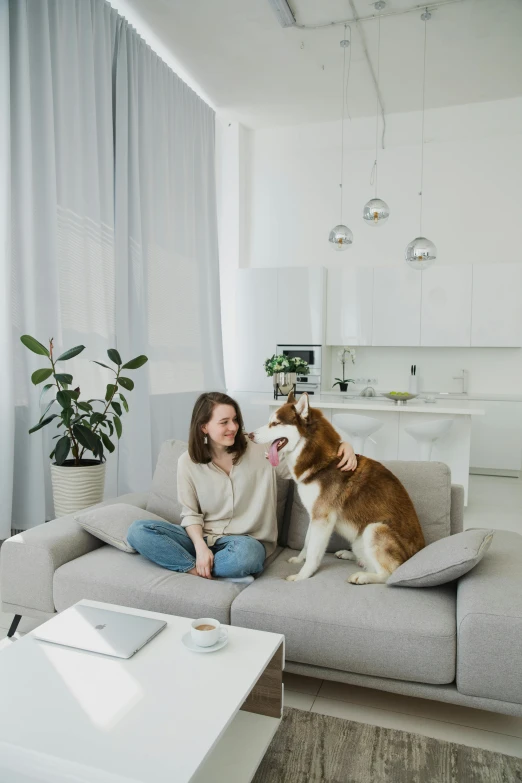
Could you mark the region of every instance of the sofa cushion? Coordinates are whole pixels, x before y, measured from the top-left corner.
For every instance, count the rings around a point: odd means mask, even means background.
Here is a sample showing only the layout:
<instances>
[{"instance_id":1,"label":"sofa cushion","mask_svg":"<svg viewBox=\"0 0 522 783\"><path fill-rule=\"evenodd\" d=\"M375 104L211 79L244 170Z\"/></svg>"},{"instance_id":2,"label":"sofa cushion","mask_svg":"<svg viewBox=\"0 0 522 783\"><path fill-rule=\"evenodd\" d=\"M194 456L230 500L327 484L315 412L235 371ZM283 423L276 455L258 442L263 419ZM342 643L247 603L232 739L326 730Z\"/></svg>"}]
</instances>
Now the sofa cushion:
<instances>
[{"instance_id":1,"label":"sofa cushion","mask_svg":"<svg viewBox=\"0 0 522 783\"><path fill-rule=\"evenodd\" d=\"M400 461L385 461L381 463L397 476L410 496L416 510L427 545L435 541L450 534L451 480L450 470L446 464L435 462ZM298 491L295 491L289 527L288 546L295 549L302 549L309 522L309 516L300 499ZM329 553L346 547L346 541L334 532L327 549Z\"/></svg>"},{"instance_id":2,"label":"sofa cushion","mask_svg":"<svg viewBox=\"0 0 522 783\"><path fill-rule=\"evenodd\" d=\"M163 443L159 454L147 505L147 510L173 523L181 523L181 506L177 494L177 464L180 457L188 448L187 443L175 440L168 440ZM277 502L278 538L280 541L285 519L285 513L290 481L277 476Z\"/></svg>"},{"instance_id":3,"label":"sofa cushion","mask_svg":"<svg viewBox=\"0 0 522 783\"><path fill-rule=\"evenodd\" d=\"M459 578L476 566L488 550L493 536L493 531L472 529L458 534L446 537L429 545L415 554L393 572L387 581L388 585L404 587L431 587L447 583Z\"/></svg>"},{"instance_id":4,"label":"sofa cushion","mask_svg":"<svg viewBox=\"0 0 522 783\"><path fill-rule=\"evenodd\" d=\"M285 634L286 660L356 673L433 684L449 684L455 679L456 633L454 584L425 589L393 590L384 585L354 586L346 582L349 575L358 568L355 563L339 560L333 555L326 555L317 574L301 582L286 582L284 577L298 570L298 566L287 562L296 552L286 548L261 576L233 601L230 620L235 625Z\"/></svg>"},{"instance_id":5,"label":"sofa cushion","mask_svg":"<svg viewBox=\"0 0 522 783\"><path fill-rule=\"evenodd\" d=\"M127 542L127 535L129 528L133 522L144 519L165 520L149 511L145 512L142 508L124 503L116 503L109 506L95 507L85 511L74 514L75 521L89 533L102 541L113 546L122 551L129 553L136 553L136 550Z\"/></svg>"},{"instance_id":6,"label":"sofa cushion","mask_svg":"<svg viewBox=\"0 0 522 783\"><path fill-rule=\"evenodd\" d=\"M459 580L457 591L457 617L458 639L457 690L466 695L506 701L522 705L522 536L514 532L496 530L487 555L478 565Z\"/></svg>"},{"instance_id":7,"label":"sofa cushion","mask_svg":"<svg viewBox=\"0 0 522 783\"><path fill-rule=\"evenodd\" d=\"M56 610L62 611L83 598L102 601L114 604L187 617L212 617L223 623L230 623L230 607L232 602L245 586L213 580L207 580L196 576L174 572L160 567L138 554L131 557L126 553L118 550L111 546L105 545L98 549L61 566L54 574L53 593Z\"/></svg>"}]
</instances>

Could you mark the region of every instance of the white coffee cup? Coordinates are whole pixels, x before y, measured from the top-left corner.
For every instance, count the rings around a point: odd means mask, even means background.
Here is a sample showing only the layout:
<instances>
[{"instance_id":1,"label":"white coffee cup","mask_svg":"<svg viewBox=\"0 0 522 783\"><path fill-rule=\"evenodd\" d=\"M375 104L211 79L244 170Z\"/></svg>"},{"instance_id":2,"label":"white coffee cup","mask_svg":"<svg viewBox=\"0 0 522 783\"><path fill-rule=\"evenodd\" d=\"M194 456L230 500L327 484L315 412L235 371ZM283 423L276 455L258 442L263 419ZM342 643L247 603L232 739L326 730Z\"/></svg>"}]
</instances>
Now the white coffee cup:
<instances>
[{"instance_id":1,"label":"white coffee cup","mask_svg":"<svg viewBox=\"0 0 522 783\"><path fill-rule=\"evenodd\" d=\"M191 622L191 636L194 643L199 646L204 647L209 647L215 644L219 641L221 628L220 622L212 618L200 618ZM202 626L212 626L212 629L197 629Z\"/></svg>"}]
</instances>

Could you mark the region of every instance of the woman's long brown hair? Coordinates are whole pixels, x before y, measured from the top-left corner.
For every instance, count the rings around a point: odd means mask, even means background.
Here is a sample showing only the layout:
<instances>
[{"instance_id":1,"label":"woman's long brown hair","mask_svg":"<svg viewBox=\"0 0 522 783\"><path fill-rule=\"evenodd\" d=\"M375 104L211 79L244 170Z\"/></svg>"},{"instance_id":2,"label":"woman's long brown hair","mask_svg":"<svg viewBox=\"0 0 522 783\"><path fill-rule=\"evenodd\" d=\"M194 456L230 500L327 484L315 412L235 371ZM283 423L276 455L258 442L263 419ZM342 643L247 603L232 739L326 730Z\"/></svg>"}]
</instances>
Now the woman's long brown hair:
<instances>
[{"instance_id":1,"label":"woman's long brown hair","mask_svg":"<svg viewBox=\"0 0 522 783\"><path fill-rule=\"evenodd\" d=\"M194 406L190 426L188 448L190 458L194 463L205 464L210 463L212 456L209 445L204 443L204 434L201 428L210 421L215 405L222 404L232 406L235 410L239 427L234 444L225 450L230 453L234 453L233 464L237 463L246 451L248 442L243 430L244 426L241 412L238 403L226 394L219 392L208 392L200 395Z\"/></svg>"}]
</instances>

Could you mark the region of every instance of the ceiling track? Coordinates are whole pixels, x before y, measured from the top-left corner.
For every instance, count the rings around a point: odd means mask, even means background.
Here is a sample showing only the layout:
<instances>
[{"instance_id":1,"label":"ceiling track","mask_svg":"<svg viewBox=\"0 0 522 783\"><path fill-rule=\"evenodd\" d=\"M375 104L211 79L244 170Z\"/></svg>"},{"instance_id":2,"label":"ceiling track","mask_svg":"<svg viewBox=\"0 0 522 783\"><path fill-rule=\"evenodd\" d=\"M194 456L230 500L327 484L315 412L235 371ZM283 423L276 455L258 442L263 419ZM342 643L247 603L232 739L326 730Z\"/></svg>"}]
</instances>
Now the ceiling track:
<instances>
[{"instance_id":1,"label":"ceiling track","mask_svg":"<svg viewBox=\"0 0 522 783\"><path fill-rule=\"evenodd\" d=\"M299 29L307 30L320 29L338 25L364 22L377 19L379 15L383 18L387 17L396 16L422 11L426 9L431 10L439 8L448 5L465 2L465 0L434 0L431 2L417 4L407 9L384 11L380 13L375 12L365 16L358 16L353 2L350 3L354 17L347 19L337 20L315 25L307 25L296 22L292 27Z\"/></svg>"}]
</instances>

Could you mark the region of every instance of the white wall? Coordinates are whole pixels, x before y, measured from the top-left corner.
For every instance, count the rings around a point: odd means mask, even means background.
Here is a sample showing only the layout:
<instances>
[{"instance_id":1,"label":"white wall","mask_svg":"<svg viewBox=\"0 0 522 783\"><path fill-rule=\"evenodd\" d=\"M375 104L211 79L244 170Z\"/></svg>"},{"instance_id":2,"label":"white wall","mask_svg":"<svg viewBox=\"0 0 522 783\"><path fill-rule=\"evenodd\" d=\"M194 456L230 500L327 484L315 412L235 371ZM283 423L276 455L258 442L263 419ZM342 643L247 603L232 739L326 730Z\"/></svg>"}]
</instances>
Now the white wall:
<instances>
[{"instance_id":1,"label":"white wall","mask_svg":"<svg viewBox=\"0 0 522 783\"><path fill-rule=\"evenodd\" d=\"M246 252L240 263L245 266L377 264L402 264L406 244L419 233L420 142L421 113L387 116L386 148L379 152L379 196L387 200L392 213L387 225L375 229L362 223L363 204L374 195L369 182L374 158L375 124L371 118L345 122L344 221L354 232L354 245L343 253L332 251L327 241L329 231L339 220L340 122L260 130L253 133L250 158L249 219ZM519 238L519 217L514 206L520 200L522 167L522 99L433 110L426 113L424 159L424 208L423 233L436 243L441 264L522 260Z\"/></svg>"},{"instance_id":2,"label":"white wall","mask_svg":"<svg viewBox=\"0 0 522 783\"><path fill-rule=\"evenodd\" d=\"M373 118L345 121L344 220L354 232L354 245L343 253L334 252L327 243L328 232L339 219L340 122L304 125L243 132L242 166L238 176L244 197L228 221L227 233L234 238L238 249L234 264L245 267L307 265L342 266L346 264L401 265L406 244L419 233L420 142L421 114L417 113L387 116L386 149L379 149L379 195L389 203L392 213L387 225L374 229L362 223L362 205L374 194L369 182L374 158L375 127ZM522 261L519 208L522 176L522 98L436 110L426 112L424 160L424 208L423 233L436 243L440 264L511 262ZM463 368L469 369L470 392L522 393L522 350L511 349L359 348L348 377L377 377L380 389L407 388L410 364L417 363L422 389L460 390L460 383L451 379ZM324 387L340 372L336 358L337 349L333 349Z\"/></svg>"}]
</instances>

